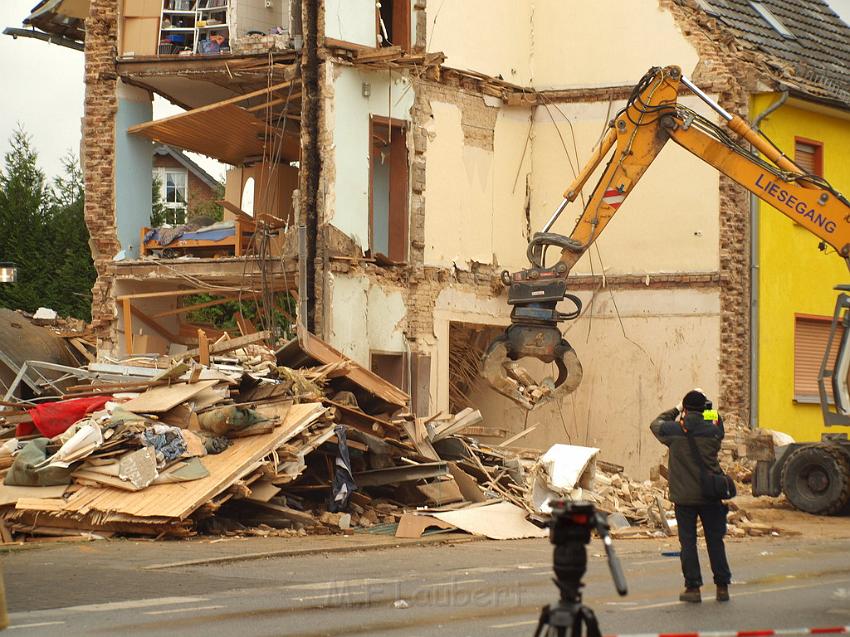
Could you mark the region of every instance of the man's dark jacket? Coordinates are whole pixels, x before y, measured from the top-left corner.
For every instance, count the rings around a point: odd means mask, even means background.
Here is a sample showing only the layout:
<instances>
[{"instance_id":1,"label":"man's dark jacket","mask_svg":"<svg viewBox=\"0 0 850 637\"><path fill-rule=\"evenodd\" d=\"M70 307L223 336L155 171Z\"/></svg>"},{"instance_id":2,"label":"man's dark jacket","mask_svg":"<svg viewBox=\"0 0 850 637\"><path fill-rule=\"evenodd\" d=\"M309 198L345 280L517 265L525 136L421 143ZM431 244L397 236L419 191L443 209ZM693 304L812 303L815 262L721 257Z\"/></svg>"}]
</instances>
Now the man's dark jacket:
<instances>
[{"instance_id":1,"label":"man's dark jacket","mask_svg":"<svg viewBox=\"0 0 850 637\"><path fill-rule=\"evenodd\" d=\"M669 459L668 476L670 499L673 503L683 505L702 505L711 502L702 496L700 482L700 468L694 457L686 436L685 429L693 436L699 453L706 467L712 472L720 472L721 469L717 458L724 434L722 419L717 421L705 420L702 412L685 414L684 427L676 420L679 412L674 408L660 414L650 425L651 430L658 440L669 447Z\"/></svg>"}]
</instances>

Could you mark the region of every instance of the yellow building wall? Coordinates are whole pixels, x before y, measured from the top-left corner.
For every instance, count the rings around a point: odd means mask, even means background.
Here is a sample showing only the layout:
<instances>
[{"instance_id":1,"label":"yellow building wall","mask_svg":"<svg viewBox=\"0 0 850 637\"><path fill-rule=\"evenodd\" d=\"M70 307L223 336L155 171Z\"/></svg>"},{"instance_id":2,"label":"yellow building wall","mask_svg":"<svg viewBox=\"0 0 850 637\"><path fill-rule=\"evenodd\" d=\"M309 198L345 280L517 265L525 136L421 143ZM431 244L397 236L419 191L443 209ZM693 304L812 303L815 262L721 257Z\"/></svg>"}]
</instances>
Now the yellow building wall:
<instances>
[{"instance_id":1,"label":"yellow building wall","mask_svg":"<svg viewBox=\"0 0 850 637\"><path fill-rule=\"evenodd\" d=\"M832 288L837 284L850 282L850 275L844 262L833 250L822 252L818 250L818 238L766 203L759 201L759 286L758 423L760 427L786 432L800 442L820 440L822 432L850 432L850 427L824 427L818 404L799 404L794 401L794 318L796 313L832 316L837 293ZM792 100L767 117L760 127L788 156L793 158L795 136L823 142L824 175L836 189L844 193L850 192L850 165L845 152L850 145L850 117L819 107L807 107ZM751 120L776 100L778 94L763 94L753 100Z\"/></svg>"}]
</instances>

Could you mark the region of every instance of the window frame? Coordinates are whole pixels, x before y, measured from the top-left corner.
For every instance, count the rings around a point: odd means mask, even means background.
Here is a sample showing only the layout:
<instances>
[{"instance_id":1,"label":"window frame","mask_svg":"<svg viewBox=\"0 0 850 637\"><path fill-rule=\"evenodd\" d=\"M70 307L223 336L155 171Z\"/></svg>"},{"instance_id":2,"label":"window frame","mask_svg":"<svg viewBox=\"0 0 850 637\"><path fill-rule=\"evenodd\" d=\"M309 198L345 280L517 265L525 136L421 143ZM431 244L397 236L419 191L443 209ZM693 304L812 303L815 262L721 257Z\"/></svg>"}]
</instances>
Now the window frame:
<instances>
[{"instance_id":1,"label":"window frame","mask_svg":"<svg viewBox=\"0 0 850 637\"><path fill-rule=\"evenodd\" d=\"M824 177L824 143L820 141L799 136L795 136L794 141L794 162L797 163L797 144L805 144L815 148L814 159L815 171L813 174L820 177Z\"/></svg>"},{"instance_id":2,"label":"window frame","mask_svg":"<svg viewBox=\"0 0 850 637\"><path fill-rule=\"evenodd\" d=\"M817 379L823 359L824 349L832 323L833 317L831 316L802 313L794 313L793 338L793 360L792 383L793 402L800 404L820 404L819 389L817 385ZM815 385L815 393L801 391L798 376L800 337L799 326L802 321L822 326L825 331L825 337L816 352L817 356L817 372L813 381ZM840 325L832 345L832 361L834 365L843 334L844 327ZM827 382L825 386L829 405L835 405L831 383ZM811 383L813 379L807 379L803 381Z\"/></svg>"},{"instance_id":3,"label":"window frame","mask_svg":"<svg viewBox=\"0 0 850 637\"><path fill-rule=\"evenodd\" d=\"M156 166L157 175L160 181L160 198L167 217L166 222L172 225L181 225L187 221L189 213L189 173L188 169L168 166ZM168 174L178 174L183 176L184 180L185 197L183 203L168 201ZM183 214L183 220L179 221L179 213L181 210Z\"/></svg>"},{"instance_id":4,"label":"window frame","mask_svg":"<svg viewBox=\"0 0 850 637\"><path fill-rule=\"evenodd\" d=\"M395 41L385 45L380 42L383 35L381 28L381 14L380 9L376 2L375 13L375 22L376 26L375 41L375 47L380 48L387 46L400 46L403 51L411 51L413 46L411 22L412 17L410 0L382 0L382 3L390 3L392 8L392 24L388 25L391 32L393 33Z\"/></svg>"}]
</instances>

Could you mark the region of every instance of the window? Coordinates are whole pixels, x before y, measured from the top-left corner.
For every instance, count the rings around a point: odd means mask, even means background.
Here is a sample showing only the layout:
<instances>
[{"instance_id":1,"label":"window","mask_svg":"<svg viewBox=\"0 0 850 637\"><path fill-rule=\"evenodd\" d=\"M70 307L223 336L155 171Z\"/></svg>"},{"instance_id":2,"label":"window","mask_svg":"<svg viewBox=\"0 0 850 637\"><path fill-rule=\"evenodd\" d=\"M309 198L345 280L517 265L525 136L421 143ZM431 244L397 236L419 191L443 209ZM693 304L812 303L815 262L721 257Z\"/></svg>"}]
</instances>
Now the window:
<instances>
[{"instance_id":1,"label":"window","mask_svg":"<svg viewBox=\"0 0 850 637\"><path fill-rule=\"evenodd\" d=\"M819 403L818 377L831 328L832 317L802 314L795 314L794 353L794 401L804 403ZM832 345L829 362L830 367L835 363L844 328L840 326ZM833 403L832 389L828 381L825 386L831 404Z\"/></svg>"},{"instance_id":2,"label":"window","mask_svg":"<svg viewBox=\"0 0 850 637\"><path fill-rule=\"evenodd\" d=\"M255 181L254 177L249 177L245 182L242 193L240 209L249 215L253 216L254 212L254 191Z\"/></svg>"},{"instance_id":3,"label":"window","mask_svg":"<svg viewBox=\"0 0 850 637\"><path fill-rule=\"evenodd\" d=\"M160 181L160 196L164 210L164 222L173 225L185 224L188 204L188 175L186 169L159 168L155 170L155 175Z\"/></svg>"},{"instance_id":4,"label":"window","mask_svg":"<svg viewBox=\"0 0 850 637\"><path fill-rule=\"evenodd\" d=\"M382 47L399 46L405 51L411 49L411 27L410 0L380 0L376 5L377 44Z\"/></svg>"},{"instance_id":5,"label":"window","mask_svg":"<svg viewBox=\"0 0 850 637\"><path fill-rule=\"evenodd\" d=\"M370 197L369 236L371 256L381 255L394 263L404 263L407 257L408 229L408 204L409 174L406 138L406 127L404 122L373 116L370 125Z\"/></svg>"},{"instance_id":6,"label":"window","mask_svg":"<svg viewBox=\"0 0 850 637\"><path fill-rule=\"evenodd\" d=\"M790 39L796 39L795 35L770 11L768 7L761 2L750 1L750 4L755 11L778 33L784 37Z\"/></svg>"},{"instance_id":7,"label":"window","mask_svg":"<svg viewBox=\"0 0 850 637\"><path fill-rule=\"evenodd\" d=\"M794 161L802 170L808 174L819 176L823 177L823 143L798 137L795 140L795 150Z\"/></svg>"}]
</instances>

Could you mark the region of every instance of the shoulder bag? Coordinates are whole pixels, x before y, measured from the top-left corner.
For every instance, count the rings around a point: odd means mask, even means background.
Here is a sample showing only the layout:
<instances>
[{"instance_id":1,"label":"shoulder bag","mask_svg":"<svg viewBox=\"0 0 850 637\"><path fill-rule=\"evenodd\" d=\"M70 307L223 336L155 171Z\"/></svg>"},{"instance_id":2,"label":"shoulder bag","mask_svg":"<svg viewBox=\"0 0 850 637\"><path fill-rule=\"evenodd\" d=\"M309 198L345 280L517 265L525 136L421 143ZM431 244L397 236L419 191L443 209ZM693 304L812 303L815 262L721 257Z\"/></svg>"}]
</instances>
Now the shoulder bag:
<instances>
[{"instance_id":1,"label":"shoulder bag","mask_svg":"<svg viewBox=\"0 0 850 637\"><path fill-rule=\"evenodd\" d=\"M708 469L697 447L695 439L690 433L686 431L686 437L691 450L692 455L700 471L700 484L703 497L709 500L715 501L719 501L731 499L736 496L736 487L734 481L723 472L716 473Z\"/></svg>"}]
</instances>

